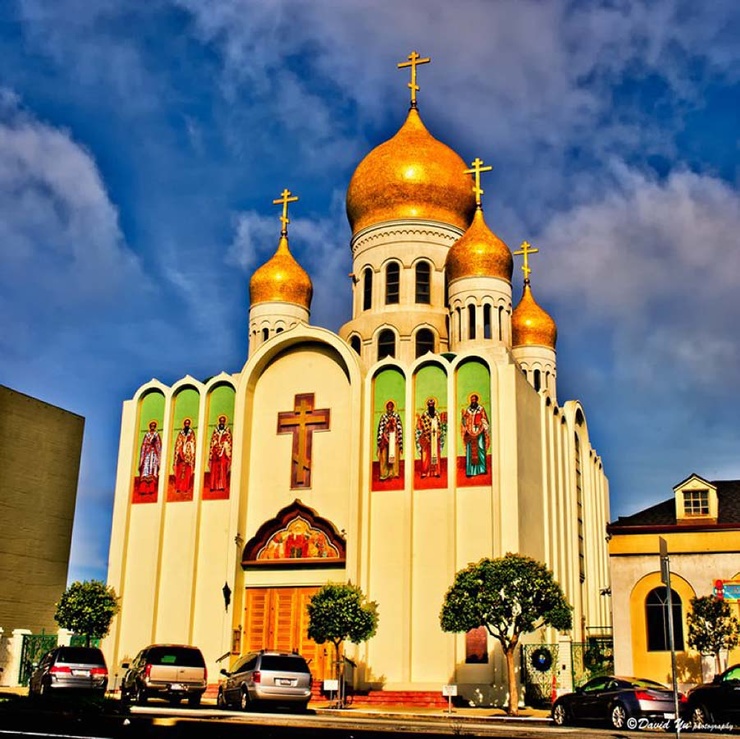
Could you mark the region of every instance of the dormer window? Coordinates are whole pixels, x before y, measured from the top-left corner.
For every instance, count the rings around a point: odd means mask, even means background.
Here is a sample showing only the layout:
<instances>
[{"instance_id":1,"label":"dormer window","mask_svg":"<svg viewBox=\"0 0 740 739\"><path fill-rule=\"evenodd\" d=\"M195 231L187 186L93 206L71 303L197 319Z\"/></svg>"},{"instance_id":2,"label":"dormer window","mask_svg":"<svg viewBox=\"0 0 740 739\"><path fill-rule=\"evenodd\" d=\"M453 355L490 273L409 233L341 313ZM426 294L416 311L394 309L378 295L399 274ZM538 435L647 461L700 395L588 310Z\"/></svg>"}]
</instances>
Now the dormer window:
<instances>
[{"instance_id":1,"label":"dormer window","mask_svg":"<svg viewBox=\"0 0 740 739\"><path fill-rule=\"evenodd\" d=\"M688 490L684 491L684 513L687 517L708 516L710 512L709 505L709 490Z\"/></svg>"}]
</instances>

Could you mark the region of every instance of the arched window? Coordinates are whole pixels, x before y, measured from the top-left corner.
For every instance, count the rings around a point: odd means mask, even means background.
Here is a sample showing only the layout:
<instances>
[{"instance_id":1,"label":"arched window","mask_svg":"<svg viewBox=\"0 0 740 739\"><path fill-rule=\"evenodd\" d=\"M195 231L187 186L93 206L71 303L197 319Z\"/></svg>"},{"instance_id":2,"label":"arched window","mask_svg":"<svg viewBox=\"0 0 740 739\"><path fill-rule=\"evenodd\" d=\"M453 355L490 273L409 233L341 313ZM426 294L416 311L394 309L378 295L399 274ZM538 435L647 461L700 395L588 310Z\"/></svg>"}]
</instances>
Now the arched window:
<instances>
[{"instance_id":1,"label":"arched window","mask_svg":"<svg viewBox=\"0 0 740 739\"><path fill-rule=\"evenodd\" d=\"M474 305L469 305L468 308L469 328L468 335L468 339L476 339L476 309Z\"/></svg>"},{"instance_id":2,"label":"arched window","mask_svg":"<svg viewBox=\"0 0 740 739\"><path fill-rule=\"evenodd\" d=\"M415 276L415 303L430 304L430 266L428 262L421 261L416 265Z\"/></svg>"},{"instance_id":3,"label":"arched window","mask_svg":"<svg viewBox=\"0 0 740 739\"><path fill-rule=\"evenodd\" d=\"M392 262L386 267L386 304L399 304L400 284L400 269L398 263Z\"/></svg>"},{"instance_id":4,"label":"arched window","mask_svg":"<svg viewBox=\"0 0 740 739\"><path fill-rule=\"evenodd\" d=\"M363 310L369 310L372 306L372 295L373 273L372 268L366 267L363 272Z\"/></svg>"},{"instance_id":5,"label":"arched window","mask_svg":"<svg viewBox=\"0 0 740 739\"><path fill-rule=\"evenodd\" d=\"M434 344L434 333L429 329L423 328L416 332L415 341L416 339L416 352L415 354L416 358L420 357L428 352L433 352L435 347Z\"/></svg>"},{"instance_id":6,"label":"arched window","mask_svg":"<svg viewBox=\"0 0 740 739\"><path fill-rule=\"evenodd\" d=\"M534 372L533 385L535 390L539 392L541 388L541 372L539 369L535 369Z\"/></svg>"},{"instance_id":7,"label":"arched window","mask_svg":"<svg viewBox=\"0 0 740 739\"><path fill-rule=\"evenodd\" d=\"M670 650L667 592L666 587L662 586L654 589L648 594L645 602L647 633L647 651L666 651ZM683 651L684 647L681 597L671 588L674 646L677 651Z\"/></svg>"},{"instance_id":8,"label":"arched window","mask_svg":"<svg viewBox=\"0 0 740 739\"><path fill-rule=\"evenodd\" d=\"M283 327L278 327L276 330L276 334L279 333L283 332Z\"/></svg>"},{"instance_id":9,"label":"arched window","mask_svg":"<svg viewBox=\"0 0 740 739\"><path fill-rule=\"evenodd\" d=\"M262 331L262 337L263 341L267 341L269 337L269 329L267 328L263 328Z\"/></svg>"},{"instance_id":10,"label":"arched window","mask_svg":"<svg viewBox=\"0 0 740 739\"><path fill-rule=\"evenodd\" d=\"M483 308L484 338L487 339L492 339L491 314L491 308L490 304L485 304Z\"/></svg>"},{"instance_id":11,"label":"arched window","mask_svg":"<svg viewBox=\"0 0 740 739\"><path fill-rule=\"evenodd\" d=\"M355 335L350 338L350 344L353 350L359 355L361 354L361 340L359 336Z\"/></svg>"},{"instance_id":12,"label":"arched window","mask_svg":"<svg viewBox=\"0 0 740 739\"><path fill-rule=\"evenodd\" d=\"M395 335L393 331L389 329L385 329L380 333L378 341L378 360L388 356L395 357Z\"/></svg>"}]
</instances>

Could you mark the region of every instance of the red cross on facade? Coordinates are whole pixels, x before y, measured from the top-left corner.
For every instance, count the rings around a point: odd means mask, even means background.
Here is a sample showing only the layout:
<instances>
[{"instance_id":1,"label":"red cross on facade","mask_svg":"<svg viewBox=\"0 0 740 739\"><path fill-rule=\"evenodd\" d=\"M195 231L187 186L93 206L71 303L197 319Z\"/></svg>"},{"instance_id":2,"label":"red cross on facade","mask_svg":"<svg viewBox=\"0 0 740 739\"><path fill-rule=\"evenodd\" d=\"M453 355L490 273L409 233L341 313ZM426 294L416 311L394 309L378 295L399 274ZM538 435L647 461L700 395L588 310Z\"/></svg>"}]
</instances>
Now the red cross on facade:
<instances>
[{"instance_id":1,"label":"red cross on facade","mask_svg":"<svg viewBox=\"0 0 740 739\"><path fill-rule=\"evenodd\" d=\"M292 433L293 437L291 465L291 488L309 488L311 481L311 462L312 436L314 431L328 430L330 426L330 409L314 409L314 393L294 395L294 410L278 413L277 433Z\"/></svg>"}]
</instances>

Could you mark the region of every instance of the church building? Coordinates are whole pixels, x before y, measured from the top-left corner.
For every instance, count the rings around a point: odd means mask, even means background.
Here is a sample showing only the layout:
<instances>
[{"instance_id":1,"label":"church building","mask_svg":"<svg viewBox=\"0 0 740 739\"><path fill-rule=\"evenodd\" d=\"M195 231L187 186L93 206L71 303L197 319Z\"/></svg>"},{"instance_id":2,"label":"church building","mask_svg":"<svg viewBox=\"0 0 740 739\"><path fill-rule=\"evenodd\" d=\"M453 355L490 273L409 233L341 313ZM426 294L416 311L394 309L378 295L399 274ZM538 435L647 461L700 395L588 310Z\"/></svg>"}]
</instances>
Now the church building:
<instances>
[{"instance_id":1,"label":"church building","mask_svg":"<svg viewBox=\"0 0 740 739\"><path fill-rule=\"evenodd\" d=\"M609 584L605 529L609 516L607 478L590 440L584 411L578 400L557 400L556 323L535 300L530 272L531 245L521 245L523 287L512 288L513 252L487 225L481 204L481 174L489 170L478 158L470 165L426 129L417 106L417 65L427 61L414 52L401 66L411 69L411 107L397 134L365 155L349 182L345 206L352 231L352 315L337 334L309 322L313 283L290 250L288 209L298 199L286 189L275 203L283 208L276 252L250 277L249 354L240 372L219 374L202 383L189 375L169 386L152 379L124 403L108 579L121 598L121 610L104 645L110 666L122 664L151 642L191 643L206 655L210 684L241 653L260 648L301 651L318 681L332 676L333 647L308 640L306 603L325 582L353 582L379 607L378 633L362 646L346 645L359 689L440 693L442 685L457 684L459 694L485 705L505 702L507 680L502 652L486 632L453 635L440 630L439 612L457 571L482 558L520 552L548 564L575 610L571 635L530 634L529 641L585 640L590 629L610 626L609 599L599 595Z\"/></svg>"}]
</instances>

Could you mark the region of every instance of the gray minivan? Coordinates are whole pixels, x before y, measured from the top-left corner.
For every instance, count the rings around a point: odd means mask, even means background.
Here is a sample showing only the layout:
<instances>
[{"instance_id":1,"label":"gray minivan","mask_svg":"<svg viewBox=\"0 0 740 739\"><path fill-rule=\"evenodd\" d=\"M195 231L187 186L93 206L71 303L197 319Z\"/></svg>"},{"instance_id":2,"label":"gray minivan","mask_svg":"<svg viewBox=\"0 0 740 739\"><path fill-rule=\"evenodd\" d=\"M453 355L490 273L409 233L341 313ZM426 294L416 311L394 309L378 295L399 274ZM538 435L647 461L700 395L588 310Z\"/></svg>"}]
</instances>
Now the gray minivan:
<instances>
[{"instance_id":1,"label":"gray minivan","mask_svg":"<svg viewBox=\"0 0 740 739\"><path fill-rule=\"evenodd\" d=\"M220 673L226 677L219 687L216 705L224 709L236 704L243 710L247 710L260 703L289 706L305 711L311 696L312 677L306 660L299 653L288 653L263 650L249 653L239 658L230 671L222 669Z\"/></svg>"},{"instance_id":2,"label":"gray minivan","mask_svg":"<svg viewBox=\"0 0 740 739\"><path fill-rule=\"evenodd\" d=\"M207 685L207 671L202 652L196 647L187 645L155 644L142 649L132 663L123 663L122 667L127 668L121 686L121 702L135 702L139 705L143 705L152 697L162 698L176 704L186 697L190 706L199 706Z\"/></svg>"}]
</instances>

